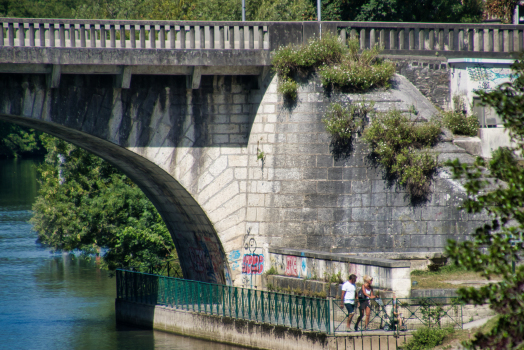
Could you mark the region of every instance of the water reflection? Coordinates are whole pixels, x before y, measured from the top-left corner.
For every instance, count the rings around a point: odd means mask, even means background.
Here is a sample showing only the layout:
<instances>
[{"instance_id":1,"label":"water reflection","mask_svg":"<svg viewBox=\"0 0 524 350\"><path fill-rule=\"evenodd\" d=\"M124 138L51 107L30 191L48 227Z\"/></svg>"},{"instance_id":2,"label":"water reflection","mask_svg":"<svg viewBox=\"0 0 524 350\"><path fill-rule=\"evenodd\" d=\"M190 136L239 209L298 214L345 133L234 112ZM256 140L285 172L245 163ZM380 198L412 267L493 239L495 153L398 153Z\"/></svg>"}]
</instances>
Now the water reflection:
<instances>
[{"instance_id":1,"label":"water reflection","mask_svg":"<svg viewBox=\"0 0 524 350\"><path fill-rule=\"evenodd\" d=\"M51 254L48 249L36 243L36 233L31 230L31 225L27 223L31 216L30 209L37 192L35 165L37 162L33 160L14 161L10 160L0 160L0 343L0 349L53 349L150 350L154 349L163 350L201 349L222 350L231 350L240 348L196 340L164 333L116 325L114 311L115 279L109 277L106 271L98 269L95 261L83 259L70 254Z\"/></svg>"}]
</instances>

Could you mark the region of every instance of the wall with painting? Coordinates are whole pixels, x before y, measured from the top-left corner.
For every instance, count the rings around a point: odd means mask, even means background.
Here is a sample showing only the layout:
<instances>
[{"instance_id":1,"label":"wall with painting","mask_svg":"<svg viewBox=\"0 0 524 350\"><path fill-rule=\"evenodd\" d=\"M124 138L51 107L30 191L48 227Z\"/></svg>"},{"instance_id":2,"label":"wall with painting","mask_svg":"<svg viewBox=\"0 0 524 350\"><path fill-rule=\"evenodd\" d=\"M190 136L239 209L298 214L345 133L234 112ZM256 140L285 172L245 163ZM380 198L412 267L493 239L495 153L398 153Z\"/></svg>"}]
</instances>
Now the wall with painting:
<instances>
[{"instance_id":1,"label":"wall with painting","mask_svg":"<svg viewBox=\"0 0 524 350\"><path fill-rule=\"evenodd\" d=\"M363 278L366 274L373 278L373 285L377 288L393 291L395 291L399 297L409 297L411 290L410 265L409 261L372 258L364 258L346 254L318 252L309 250L299 250L284 248L269 248L269 262L267 262L267 268L274 267L279 275L304 279L323 280L329 280L331 276L340 274L341 280L346 281L351 273L357 275L357 283L363 283Z\"/></svg>"},{"instance_id":2,"label":"wall with painting","mask_svg":"<svg viewBox=\"0 0 524 350\"><path fill-rule=\"evenodd\" d=\"M502 125L502 121L493 108L486 106L481 106L478 97L475 92L481 90L489 92L494 90L498 85L512 81L512 76L511 65L514 60L484 59L468 59L451 59L448 61L450 69L450 91L452 102L454 99L453 108L464 108L467 112L477 115L481 127L479 132L479 136L481 140L480 151L480 156L487 158L491 158L491 152L499 147L510 146L511 144L508 133L504 129Z\"/></svg>"}]
</instances>

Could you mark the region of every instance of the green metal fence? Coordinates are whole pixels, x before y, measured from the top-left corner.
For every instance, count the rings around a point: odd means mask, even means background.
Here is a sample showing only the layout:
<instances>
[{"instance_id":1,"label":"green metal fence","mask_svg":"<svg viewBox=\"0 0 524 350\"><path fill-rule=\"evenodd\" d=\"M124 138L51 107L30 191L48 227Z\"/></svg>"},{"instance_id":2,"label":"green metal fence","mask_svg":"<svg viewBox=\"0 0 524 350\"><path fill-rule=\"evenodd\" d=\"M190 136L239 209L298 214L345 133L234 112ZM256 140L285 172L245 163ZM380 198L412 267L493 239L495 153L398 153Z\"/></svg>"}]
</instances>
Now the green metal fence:
<instances>
[{"instance_id":1,"label":"green metal fence","mask_svg":"<svg viewBox=\"0 0 524 350\"><path fill-rule=\"evenodd\" d=\"M370 301L370 319L368 327L369 330L382 330L399 332L403 330L415 330L422 327L445 327L462 328L463 324L463 311L462 304L458 298L446 297L427 297L425 298L397 298L396 316L392 313L395 306L392 299L378 299ZM360 312L359 308L356 309L349 330L347 326L348 313L345 307L341 306L340 300L334 300L332 313L335 333L342 332L354 331L355 322L359 316ZM366 317L365 312L359 327L360 331L364 330ZM399 327L399 317L401 320L403 327Z\"/></svg>"},{"instance_id":2,"label":"green metal fence","mask_svg":"<svg viewBox=\"0 0 524 350\"><path fill-rule=\"evenodd\" d=\"M325 299L297 296L272 292L214 284L118 269L116 273L117 281L117 298L123 300L144 303L152 305L163 305L178 309L213 315L217 315L297 328L304 330L318 331L332 333L330 311L330 302Z\"/></svg>"}]
</instances>

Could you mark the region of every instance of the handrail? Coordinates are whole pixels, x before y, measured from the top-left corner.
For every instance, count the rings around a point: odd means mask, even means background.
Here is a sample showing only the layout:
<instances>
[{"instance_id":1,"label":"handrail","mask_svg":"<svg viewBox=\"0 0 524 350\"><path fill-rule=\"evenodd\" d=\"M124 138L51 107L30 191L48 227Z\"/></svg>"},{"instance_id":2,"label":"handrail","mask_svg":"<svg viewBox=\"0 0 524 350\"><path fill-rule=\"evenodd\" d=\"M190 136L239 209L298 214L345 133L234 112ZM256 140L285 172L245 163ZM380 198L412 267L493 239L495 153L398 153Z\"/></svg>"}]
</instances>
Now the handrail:
<instances>
[{"instance_id":1,"label":"handrail","mask_svg":"<svg viewBox=\"0 0 524 350\"><path fill-rule=\"evenodd\" d=\"M267 30L267 22L213 22L191 21L152 21L48 19L8 18L0 18L0 25L2 30L0 34L0 46L19 47L101 48L180 49L269 49L269 40Z\"/></svg>"},{"instance_id":2,"label":"handrail","mask_svg":"<svg viewBox=\"0 0 524 350\"><path fill-rule=\"evenodd\" d=\"M200 313L254 321L277 325L282 325L301 329L328 333L332 332L330 324L330 301L325 299L290 295L259 290L215 284L177 278L117 269L117 300L136 302L152 305L161 305L175 309Z\"/></svg>"},{"instance_id":3,"label":"handrail","mask_svg":"<svg viewBox=\"0 0 524 350\"><path fill-rule=\"evenodd\" d=\"M98 48L131 49L270 50L289 44L304 44L314 37L326 32L336 33L345 44L350 37L359 38L360 49L368 49L378 45L384 49L386 54L446 55L450 56L465 55L477 57L505 57L524 48L524 25L488 24L387 22L296 22L174 21L51 19L14 18L0 18L0 46L17 47Z\"/></svg>"}]
</instances>

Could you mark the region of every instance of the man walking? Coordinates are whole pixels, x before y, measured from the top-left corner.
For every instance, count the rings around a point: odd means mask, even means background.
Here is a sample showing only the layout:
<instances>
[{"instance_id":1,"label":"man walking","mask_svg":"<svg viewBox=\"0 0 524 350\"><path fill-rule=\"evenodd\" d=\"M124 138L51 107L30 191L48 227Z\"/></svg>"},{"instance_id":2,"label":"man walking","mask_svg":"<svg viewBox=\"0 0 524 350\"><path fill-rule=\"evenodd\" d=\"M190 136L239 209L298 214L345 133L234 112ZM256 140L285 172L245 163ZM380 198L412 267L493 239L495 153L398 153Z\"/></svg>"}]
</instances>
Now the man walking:
<instances>
[{"instance_id":1,"label":"man walking","mask_svg":"<svg viewBox=\"0 0 524 350\"><path fill-rule=\"evenodd\" d=\"M355 286L356 280L356 275L351 274L348 281L345 282L342 287L341 308L345 306L348 312L347 323L347 329L350 330L350 323L354 314L355 309L357 305L355 305L355 301L359 299L357 299L356 285Z\"/></svg>"}]
</instances>

